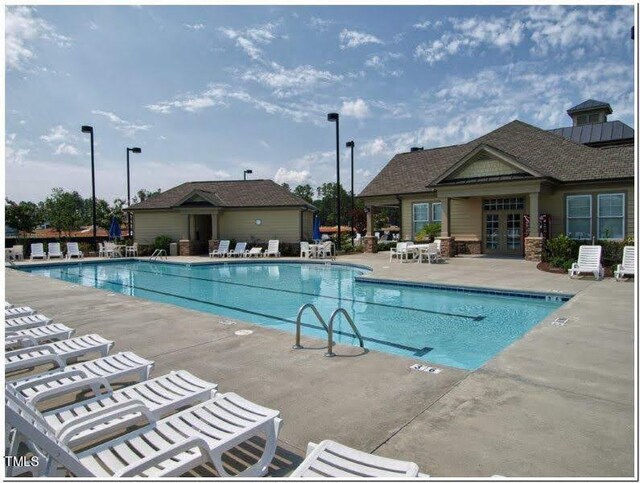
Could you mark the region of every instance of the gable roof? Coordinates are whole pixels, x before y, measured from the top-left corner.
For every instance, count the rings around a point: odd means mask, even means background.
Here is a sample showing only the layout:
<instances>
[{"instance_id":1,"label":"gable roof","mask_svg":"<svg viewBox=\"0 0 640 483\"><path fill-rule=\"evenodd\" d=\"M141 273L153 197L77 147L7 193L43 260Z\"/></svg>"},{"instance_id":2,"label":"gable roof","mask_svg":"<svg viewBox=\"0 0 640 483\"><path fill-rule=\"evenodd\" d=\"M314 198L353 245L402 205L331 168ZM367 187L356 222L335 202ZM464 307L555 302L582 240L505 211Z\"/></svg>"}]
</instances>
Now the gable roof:
<instances>
[{"instance_id":1,"label":"gable roof","mask_svg":"<svg viewBox=\"0 0 640 483\"><path fill-rule=\"evenodd\" d=\"M131 206L130 210L134 211L138 210L169 209L180 206L196 195L208 201L212 206L228 208L253 207L302 207L315 210L315 207L292 193L287 189L271 180L208 181L187 182L170 189L144 201Z\"/></svg>"},{"instance_id":2,"label":"gable roof","mask_svg":"<svg viewBox=\"0 0 640 483\"><path fill-rule=\"evenodd\" d=\"M570 115L579 112L593 110L602 108L606 110L608 114L611 114L613 111L609 103L604 102L591 99L589 99L567 110L567 113Z\"/></svg>"},{"instance_id":3,"label":"gable roof","mask_svg":"<svg viewBox=\"0 0 640 483\"><path fill-rule=\"evenodd\" d=\"M539 174L539 177L549 178L562 182L614 179L633 177L634 173L633 145L606 149L598 149L578 144L557 135L520 121L516 120L465 144L397 154L364 189L359 195L363 197L415 193L424 192L436 188L435 181L481 145L489 146L506 154L523 166Z\"/></svg>"}]
</instances>

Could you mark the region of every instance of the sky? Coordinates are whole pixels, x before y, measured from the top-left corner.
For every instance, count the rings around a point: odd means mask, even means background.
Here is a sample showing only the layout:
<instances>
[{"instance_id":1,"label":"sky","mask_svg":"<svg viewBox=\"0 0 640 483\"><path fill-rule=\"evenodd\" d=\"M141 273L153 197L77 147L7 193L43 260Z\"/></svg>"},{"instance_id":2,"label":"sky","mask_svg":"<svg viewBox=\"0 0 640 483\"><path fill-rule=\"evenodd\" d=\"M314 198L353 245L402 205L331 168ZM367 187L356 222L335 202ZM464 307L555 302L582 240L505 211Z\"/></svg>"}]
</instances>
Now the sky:
<instances>
[{"instance_id":1,"label":"sky","mask_svg":"<svg viewBox=\"0 0 640 483\"><path fill-rule=\"evenodd\" d=\"M6 194L12 200L42 201L56 186L91 196L89 136L80 132L82 124L95 127L96 196L109 200L126 197L126 147L140 146L142 154L131 154L131 193L141 189L167 189L186 181L242 179L244 169L253 169L252 178L273 179L280 183L318 185L336 180L335 125L326 121L327 112L340 113L341 183L350 190L350 159L344 142L355 140L355 192L359 192L395 154L419 145L426 148L466 142L515 119L547 129L572 125L565 109L591 98L611 103L614 118L634 126L633 42L630 38L634 7L563 6L476 7L472 6L305 7L233 6L16 6L5 10L6 114L5 152Z\"/></svg>"}]
</instances>

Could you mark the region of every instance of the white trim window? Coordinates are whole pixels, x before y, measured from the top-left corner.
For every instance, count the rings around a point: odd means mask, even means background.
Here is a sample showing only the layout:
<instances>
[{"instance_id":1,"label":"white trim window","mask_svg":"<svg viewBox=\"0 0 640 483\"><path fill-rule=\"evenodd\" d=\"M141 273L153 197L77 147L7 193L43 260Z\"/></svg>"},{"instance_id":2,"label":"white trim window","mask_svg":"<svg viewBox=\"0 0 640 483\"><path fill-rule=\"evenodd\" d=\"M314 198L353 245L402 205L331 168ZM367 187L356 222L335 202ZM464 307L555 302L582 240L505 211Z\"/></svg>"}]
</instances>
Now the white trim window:
<instances>
[{"instance_id":1,"label":"white trim window","mask_svg":"<svg viewBox=\"0 0 640 483\"><path fill-rule=\"evenodd\" d=\"M433 223L441 223L442 221L442 204L439 202L435 203L432 203L431 210L431 219Z\"/></svg>"},{"instance_id":2,"label":"white trim window","mask_svg":"<svg viewBox=\"0 0 640 483\"><path fill-rule=\"evenodd\" d=\"M414 235L418 233L425 225L429 223L429 216L430 210L429 203L414 203L412 208L413 212L413 231Z\"/></svg>"},{"instance_id":3,"label":"white trim window","mask_svg":"<svg viewBox=\"0 0 640 483\"><path fill-rule=\"evenodd\" d=\"M623 239L625 235L625 197L624 193L615 193L613 194L597 194L597 201L598 204L597 209L598 216L597 221L597 227L598 239Z\"/></svg>"},{"instance_id":4,"label":"white trim window","mask_svg":"<svg viewBox=\"0 0 640 483\"><path fill-rule=\"evenodd\" d=\"M566 197L566 233L568 237L575 239L591 239L592 233L592 195L571 195Z\"/></svg>"}]
</instances>

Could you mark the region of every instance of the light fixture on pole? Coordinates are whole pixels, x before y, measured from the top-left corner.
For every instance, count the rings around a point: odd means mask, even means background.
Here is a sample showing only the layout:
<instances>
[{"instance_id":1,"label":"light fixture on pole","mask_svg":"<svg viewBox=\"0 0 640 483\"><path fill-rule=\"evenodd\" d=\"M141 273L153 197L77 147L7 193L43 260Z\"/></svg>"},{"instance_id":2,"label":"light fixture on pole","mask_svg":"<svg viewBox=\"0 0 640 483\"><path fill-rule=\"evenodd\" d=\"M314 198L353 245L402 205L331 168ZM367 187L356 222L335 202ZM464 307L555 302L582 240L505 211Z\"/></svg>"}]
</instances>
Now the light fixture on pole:
<instances>
[{"instance_id":1,"label":"light fixture on pole","mask_svg":"<svg viewBox=\"0 0 640 483\"><path fill-rule=\"evenodd\" d=\"M92 183L92 210L93 232L93 244L94 250L97 250L97 235L96 212L95 180L94 148L94 131L92 126L85 125L81 127L81 133L90 133L91 155L91 161Z\"/></svg>"},{"instance_id":2,"label":"light fixture on pole","mask_svg":"<svg viewBox=\"0 0 640 483\"><path fill-rule=\"evenodd\" d=\"M244 170L243 174L245 182L247 179L247 174L251 174L254 172L250 169L246 169L248 170Z\"/></svg>"},{"instance_id":3,"label":"light fixture on pole","mask_svg":"<svg viewBox=\"0 0 640 483\"><path fill-rule=\"evenodd\" d=\"M339 113L329 113L327 116L327 121L336 123L336 159L337 181L336 191L337 203L337 237L336 246L337 250L340 250L341 240L341 196L340 173L340 154L339 131Z\"/></svg>"},{"instance_id":4,"label":"light fixture on pole","mask_svg":"<svg viewBox=\"0 0 640 483\"><path fill-rule=\"evenodd\" d=\"M128 147L126 148L127 168L127 191L128 209L131 203L130 190L130 165L129 154L130 152L137 153L142 153L141 148L137 147L130 148ZM132 235L131 226L131 215L130 211L127 211L128 235L130 239Z\"/></svg>"},{"instance_id":5,"label":"light fixture on pole","mask_svg":"<svg viewBox=\"0 0 640 483\"><path fill-rule=\"evenodd\" d=\"M351 149L351 213L350 222L351 220L350 226L351 230L352 246L353 244L353 240L355 235L354 232L354 217L355 213L354 196L354 150L355 144L353 140L346 143L346 147Z\"/></svg>"}]
</instances>

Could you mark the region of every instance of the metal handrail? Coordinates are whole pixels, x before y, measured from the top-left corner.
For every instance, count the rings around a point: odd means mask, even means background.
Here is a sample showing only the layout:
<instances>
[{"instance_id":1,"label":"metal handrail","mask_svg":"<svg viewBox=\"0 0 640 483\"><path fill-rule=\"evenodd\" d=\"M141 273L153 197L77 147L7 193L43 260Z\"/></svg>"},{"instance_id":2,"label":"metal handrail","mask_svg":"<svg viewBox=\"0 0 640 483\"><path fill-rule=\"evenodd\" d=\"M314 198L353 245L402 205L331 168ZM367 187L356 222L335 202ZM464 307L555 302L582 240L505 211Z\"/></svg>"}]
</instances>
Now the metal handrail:
<instances>
[{"instance_id":1,"label":"metal handrail","mask_svg":"<svg viewBox=\"0 0 640 483\"><path fill-rule=\"evenodd\" d=\"M303 347L300 343L301 331L301 318L303 313L306 309L311 308L319 321L327 332L329 334L329 329L323 318L320 314L315 305L311 303L307 303L300 307L297 315L296 324L296 335L294 349L299 349Z\"/></svg>"},{"instance_id":2,"label":"metal handrail","mask_svg":"<svg viewBox=\"0 0 640 483\"><path fill-rule=\"evenodd\" d=\"M155 249L150 258L149 261L153 261L159 259L157 258L164 257L165 261L167 258L166 250L162 249Z\"/></svg>"},{"instance_id":3,"label":"metal handrail","mask_svg":"<svg viewBox=\"0 0 640 483\"><path fill-rule=\"evenodd\" d=\"M354 323L351 317L348 313L344 308L337 308L332 314L329 320L328 329L328 352L324 355L327 357L331 357L335 356L332 349L333 343L333 324L334 320L338 314L342 313L345 317L349 323L356 336L359 340L360 347L364 349L364 342L362 337L360 333Z\"/></svg>"},{"instance_id":4,"label":"metal handrail","mask_svg":"<svg viewBox=\"0 0 640 483\"><path fill-rule=\"evenodd\" d=\"M301 321L302 315L306 309L311 308L316 317L328 334L328 350L325 356L328 357L332 357L336 355L333 352L333 323L338 314L343 314L350 325L356 337L358 338L360 347L364 349L364 341L352 318L344 308L338 308L331 314L328 326L313 303L307 303L300 307L297 315L296 324L296 337L293 349L300 349L304 347L300 344L301 330Z\"/></svg>"}]
</instances>

